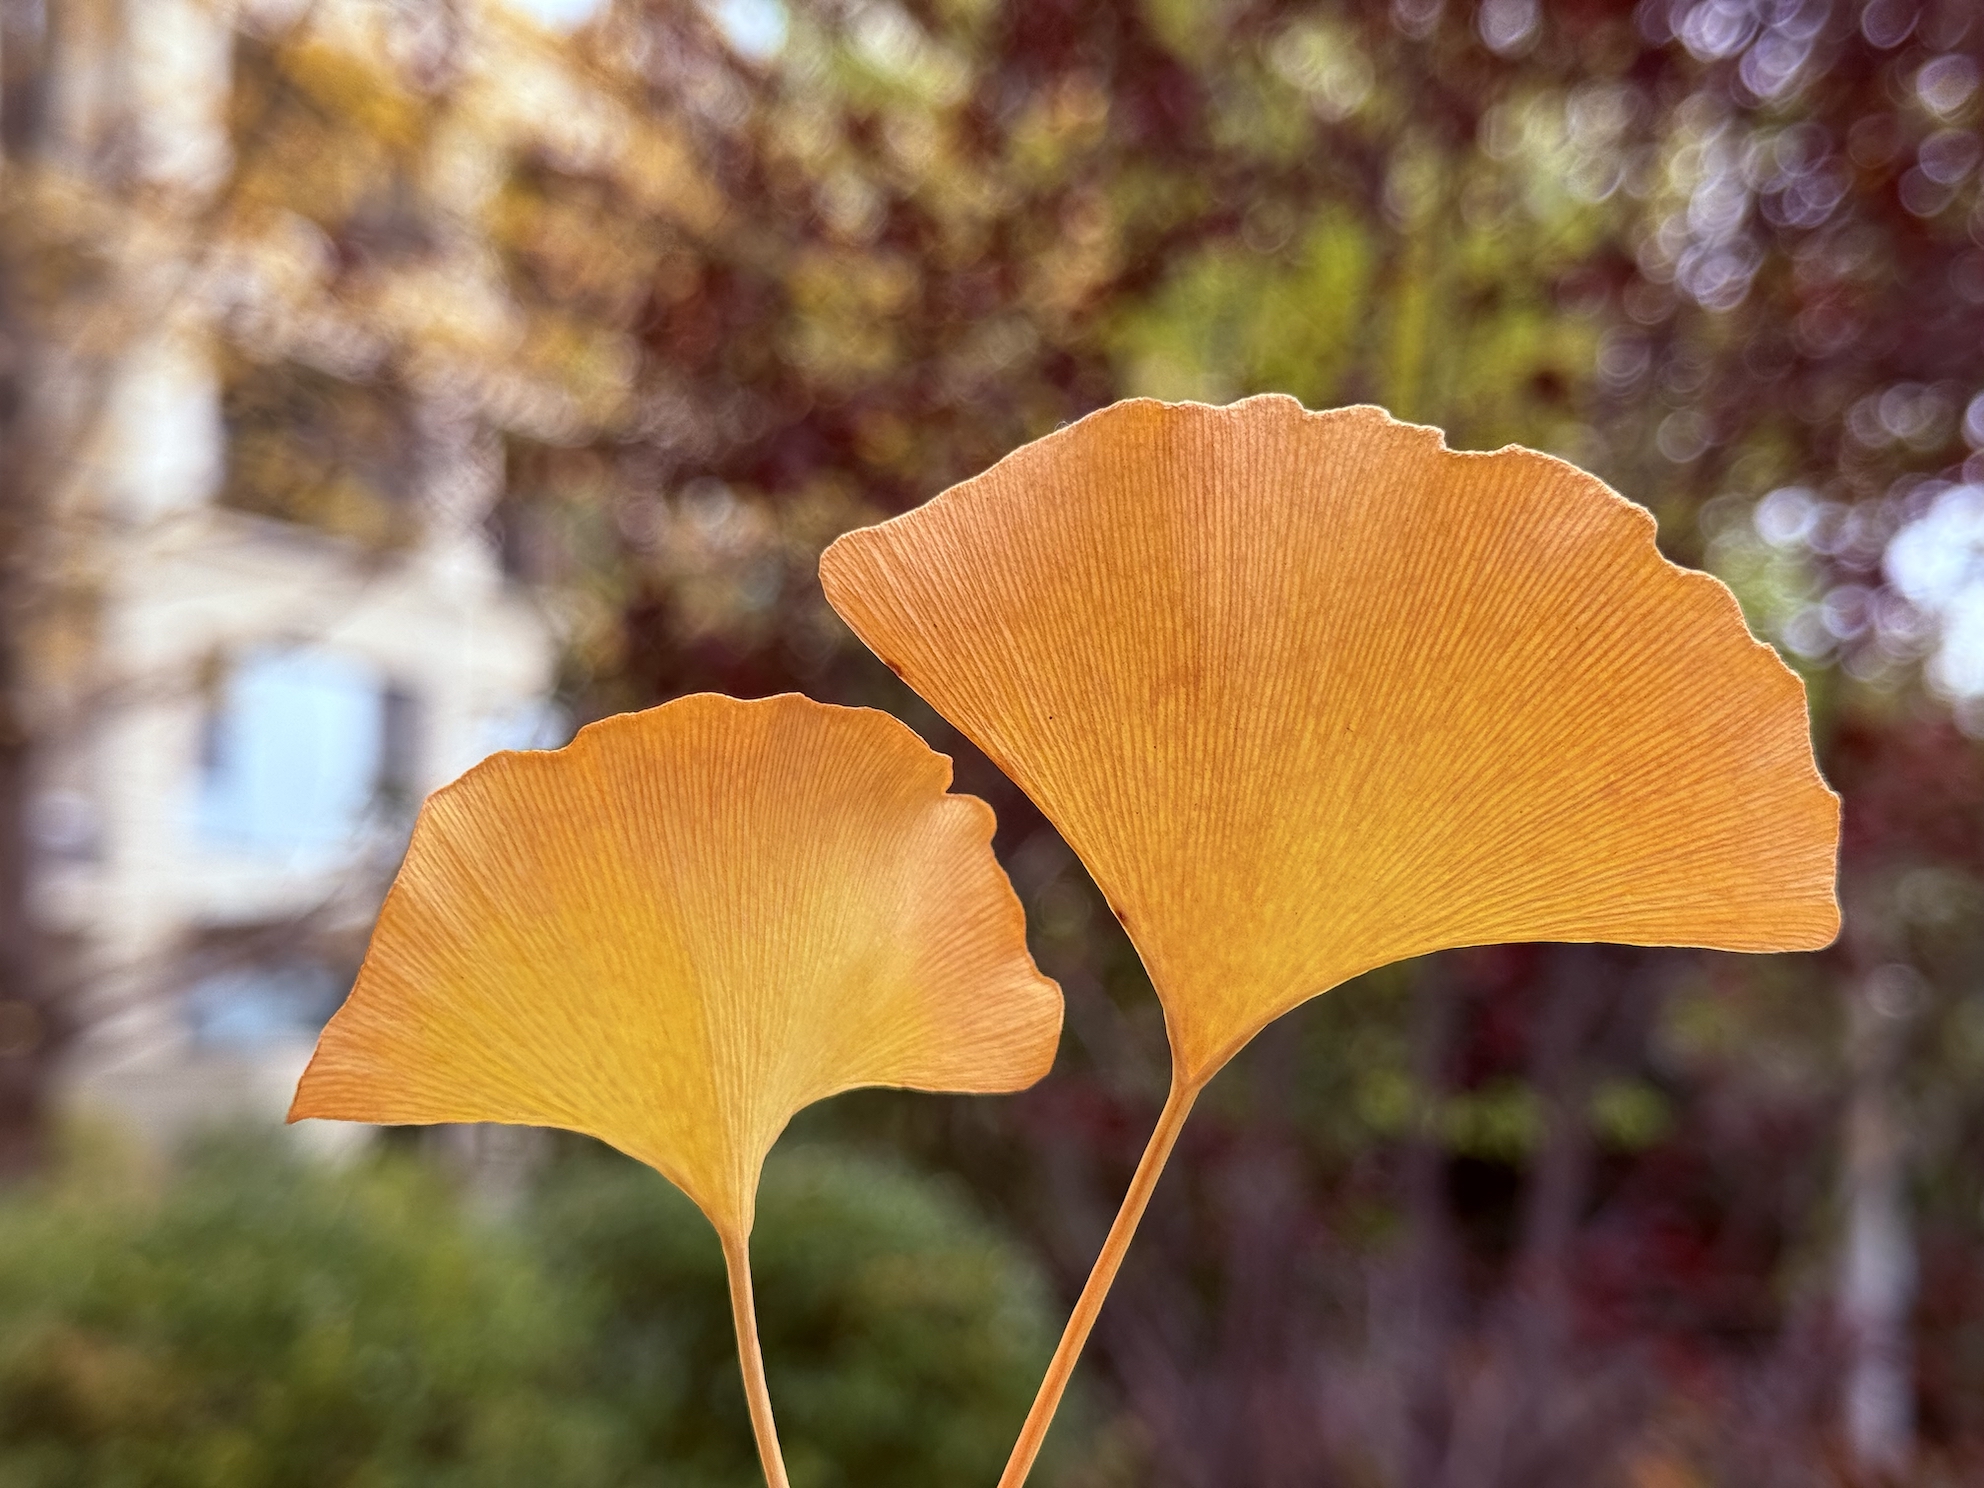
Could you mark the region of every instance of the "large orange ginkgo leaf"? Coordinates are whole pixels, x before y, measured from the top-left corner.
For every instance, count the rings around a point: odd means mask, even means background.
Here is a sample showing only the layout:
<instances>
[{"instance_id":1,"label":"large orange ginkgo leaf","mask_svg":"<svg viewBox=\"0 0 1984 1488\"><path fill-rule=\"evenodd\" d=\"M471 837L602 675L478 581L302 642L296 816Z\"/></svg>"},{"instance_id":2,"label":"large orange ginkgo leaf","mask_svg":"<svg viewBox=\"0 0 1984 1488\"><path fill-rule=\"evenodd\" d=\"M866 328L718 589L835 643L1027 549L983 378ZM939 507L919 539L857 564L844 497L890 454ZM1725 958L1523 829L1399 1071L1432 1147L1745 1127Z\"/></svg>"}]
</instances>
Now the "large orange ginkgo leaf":
<instances>
[{"instance_id":1,"label":"large orange ginkgo leaf","mask_svg":"<svg viewBox=\"0 0 1984 1488\"><path fill-rule=\"evenodd\" d=\"M1310 414L1288 397L1260 397L1226 408L1130 401L1034 443L908 515L841 537L821 561L827 597L865 642L1025 787L1081 856L1126 926L1162 999L1181 1077L1200 1082L1277 1014L1365 969L1437 948L1513 940L1612 941L1761 951L1819 947L1838 929L1833 885L1838 806L1813 764L1801 682L1747 630L1726 587L1659 556L1649 514L1564 462L1518 448L1485 455L1448 452L1437 430L1401 424L1374 407Z\"/></svg>"},{"instance_id":2,"label":"large orange ginkgo leaf","mask_svg":"<svg viewBox=\"0 0 1984 1488\"><path fill-rule=\"evenodd\" d=\"M592 725L560 752L497 754L427 801L350 998L325 1029L290 1114L384 1123L503 1122L556 1126L591 1134L652 1165L687 1192L717 1227L729 1259L748 1389L770 1480L782 1484L750 1312L746 1248L761 1161L791 1116L811 1101L861 1085L986 1092L1020 1089L1046 1073L1059 1035L1061 996L1028 957L1021 907L991 851L992 811L976 798L947 794L951 764L888 715L787 696L752 703L704 694Z\"/></svg>"},{"instance_id":3,"label":"large orange ginkgo leaf","mask_svg":"<svg viewBox=\"0 0 1984 1488\"><path fill-rule=\"evenodd\" d=\"M1437 430L1400 424L1375 407L1312 414L1282 396L1222 408L1137 401L1115 406L1028 446L912 513L840 538L821 559L826 596L862 639L1010 774L1045 811L1092 872L1140 953L1162 1002L1173 1053L1173 1091L1000 1483L1022 1484L1156 1179L1199 1089L1263 1024L1364 969L1441 948L1513 940L1612 941L1763 951L1819 947L1834 937L1838 803L1814 767L1801 682L1747 631L1729 590L1658 555L1652 517L1569 464L1518 448L1484 455L1449 452Z\"/></svg>"}]
</instances>

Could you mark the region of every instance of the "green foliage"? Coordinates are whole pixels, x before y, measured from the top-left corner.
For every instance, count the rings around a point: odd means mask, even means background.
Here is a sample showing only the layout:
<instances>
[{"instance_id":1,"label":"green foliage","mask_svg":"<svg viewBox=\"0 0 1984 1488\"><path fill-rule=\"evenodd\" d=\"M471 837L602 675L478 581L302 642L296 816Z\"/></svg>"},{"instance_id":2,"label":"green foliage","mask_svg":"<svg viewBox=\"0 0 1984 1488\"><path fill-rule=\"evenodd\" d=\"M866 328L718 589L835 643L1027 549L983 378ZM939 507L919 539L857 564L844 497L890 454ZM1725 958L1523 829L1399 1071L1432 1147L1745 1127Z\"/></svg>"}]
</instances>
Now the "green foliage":
<instances>
[{"instance_id":1,"label":"green foliage","mask_svg":"<svg viewBox=\"0 0 1984 1488\"><path fill-rule=\"evenodd\" d=\"M818 1146L771 1158L760 1195L752 1264L769 1382L794 1488L888 1488L980 1480L995 1475L1053 1346L1053 1325L1038 1277L1012 1246L986 1228L963 1195L892 1165ZM588 1294L602 1317L594 1361L600 1399L635 1429L644 1461L669 1467L637 1481L747 1488L761 1481L740 1389L722 1257L711 1229L679 1193L630 1161L603 1158L570 1164L550 1185L535 1221L558 1278Z\"/></svg>"},{"instance_id":2,"label":"green foliage","mask_svg":"<svg viewBox=\"0 0 1984 1488\"><path fill-rule=\"evenodd\" d=\"M518 1247L464 1226L444 1189L412 1164L392 1162L342 1174L290 1165L263 1149L210 1150L155 1204L83 1189L16 1196L0 1214L0 1480L16 1488L242 1488L252 1485L363 1485L367 1488L610 1482L614 1455L612 1421L564 1386L583 1351L580 1321Z\"/></svg>"},{"instance_id":3,"label":"green foliage","mask_svg":"<svg viewBox=\"0 0 1984 1488\"><path fill-rule=\"evenodd\" d=\"M1256 391L1288 391L1315 407L1331 403L1355 352L1373 272L1374 248L1368 233L1348 215L1326 213L1315 223L1290 263L1283 265L1231 243L1214 243L1180 264L1151 302L1124 317L1115 346L1129 388L1150 396L1220 402Z\"/></svg>"},{"instance_id":4,"label":"green foliage","mask_svg":"<svg viewBox=\"0 0 1984 1488\"><path fill-rule=\"evenodd\" d=\"M663 1179L627 1159L585 1153L554 1169L539 1200L512 1224L475 1223L440 1178L410 1158L390 1157L342 1171L289 1161L271 1148L225 1145L205 1152L154 1197L133 1196L127 1175L80 1174L0 1203L0 1483L14 1488L746 1488L760 1481L740 1387L721 1255L707 1222ZM986 1479L995 1473L1053 1344L1053 1323L1037 1273L951 1189L899 1167L817 1146L772 1160L760 1204L755 1259L769 1370L795 1488L879 1488Z\"/></svg>"}]
</instances>

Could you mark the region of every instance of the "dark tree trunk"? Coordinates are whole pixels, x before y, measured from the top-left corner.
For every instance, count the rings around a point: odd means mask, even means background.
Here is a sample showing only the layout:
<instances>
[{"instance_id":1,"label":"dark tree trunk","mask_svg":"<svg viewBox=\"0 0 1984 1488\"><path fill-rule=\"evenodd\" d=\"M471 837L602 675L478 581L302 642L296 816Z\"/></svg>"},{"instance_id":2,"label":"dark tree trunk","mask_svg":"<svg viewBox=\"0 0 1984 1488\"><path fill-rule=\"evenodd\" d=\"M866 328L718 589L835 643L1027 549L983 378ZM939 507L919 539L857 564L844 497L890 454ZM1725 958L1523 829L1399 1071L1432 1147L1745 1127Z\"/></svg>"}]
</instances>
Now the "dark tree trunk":
<instances>
[{"instance_id":1,"label":"dark tree trunk","mask_svg":"<svg viewBox=\"0 0 1984 1488\"><path fill-rule=\"evenodd\" d=\"M1416 965L1412 1030L1412 1072L1421 1107L1403 1156L1402 1181L1407 1237L1403 1258L1404 1310L1400 1331L1400 1385L1404 1420L1400 1481L1403 1488L1440 1488L1451 1431L1453 1403L1449 1378L1449 1357L1458 1309L1455 1235L1447 1185L1447 1154L1438 1123L1441 1106L1450 1088L1457 1005L1451 963L1444 957L1428 957Z\"/></svg>"},{"instance_id":2,"label":"dark tree trunk","mask_svg":"<svg viewBox=\"0 0 1984 1488\"><path fill-rule=\"evenodd\" d=\"M1907 1197L1907 1130L1900 1092L1909 1023L1918 999L1918 974L1907 964L1893 959L1879 908L1865 885L1850 885L1860 891L1849 900L1849 969L1845 984L1848 1088L1844 1114L1843 1193L1845 1227L1838 1286L1838 1315L1845 1355L1842 1403L1846 1440L1855 1466L1869 1481L1896 1481L1908 1475L1915 1449L1914 1347L1910 1322L1916 1283L1915 1239Z\"/></svg>"},{"instance_id":3,"label":"dark tree trunk","mask_svg":"<svg viewBox=\"0 0 1984 1488\"><path fill-rule=\"evenodd\" d=\"M28 840L26 811L31 771L29 741L17 697L18 671L10 635L0 634L0 1175L19 1171L35 1162L44 1077L47 1019L42 1009L33 932L28 913ZM12 607L14 584L0 580L0 606ZM14 541L13 520L0 527L0 541Z\"/></svg>"},{"instance_id":4,"label":"dark tree trunk","mask_svg":"<svg viewBox=\"0 0 1984 1488\"><path fill-rule=\"evenodd\" d=\"M37 338L34 310L24 297L24 236L30 229L15 191L0 203L0 1178L35 1167L42 1152L45 1108L58 1027L44 977L29 901L33 850L29 808L35 779L27 647L35 577L32 557L39 536L38 463L31 392ZM0 0L0 144L10 178L32 166L41 131L46 31L51 6L20 0Z\"/></svg>"},{"instance_id":5,"label":"dark tree trunk","mask_svg":"<svg viewBox=\"0 0 1984 1488\"><path fill-rule=\"evenodd\" d=\"M1540 1482L1562 1434L1559 1407L1566 1397L1566 1353L1572 1341L1572 1310L1569 1283L1573 1249L1589 1197L1593 1151L1589 1113L1592 1083L1589 1047L1612 997L1607 977L1618 974L1600 947L1570 944L1552 949L1546 1005L1536 1033L1531 1077L1544 1111L1543 1139L1526 1193L1521 1256L1517 1268L1514 1365L1517 1400L1507 1458L1511 1482Z\"/></svg>"},{"instance_id":6,"label":"dark tree trunk","mask_svg":"<svg viewBox=\"0 0 1984 1488\"><path fill-rule=\"evenodd\" d=\"M1617 970L1598 946L1551 946L1543 963L1543 1000L1530 1037L1528 1080L1541 1106L1542 1129L1525 1188L1518 1249L1491 1326L1492 1367L1459 1408L1444 1480L1458 1488L1507 1488L1558 1483L1567 1463L1588 1467L1591 1459L1582 1440L1592 1406L1593 1382L1571 1380L1572 1312L1569 1279L1574 1247L1589 1198L1593 1155L1588 1109L1592 1085L1590 1047L1615 995Z\"/></svg>"}]
</instances>

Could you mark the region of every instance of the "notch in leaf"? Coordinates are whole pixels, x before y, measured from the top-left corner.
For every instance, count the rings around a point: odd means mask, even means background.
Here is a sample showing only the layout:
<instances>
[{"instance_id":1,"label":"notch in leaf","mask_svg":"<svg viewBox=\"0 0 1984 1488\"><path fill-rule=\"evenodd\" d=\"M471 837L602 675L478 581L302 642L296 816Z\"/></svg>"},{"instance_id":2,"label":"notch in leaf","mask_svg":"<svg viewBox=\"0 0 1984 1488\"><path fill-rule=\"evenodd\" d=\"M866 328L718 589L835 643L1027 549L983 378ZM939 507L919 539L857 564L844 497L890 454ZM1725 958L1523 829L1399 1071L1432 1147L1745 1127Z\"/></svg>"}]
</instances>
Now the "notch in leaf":
<instances>
[{"instance_id":1,"label":"notch in leaf","mask_svg":"<svg viewBox=\"0 0 1984 1488\"><path fill-rule=\"evenodd\" d=\"M1564 462L1514 447L1486 456L1447 451L1440 434L1364 406L1315 415L1272 395L1221 409L1133 400L1037 441L910 514L839 538L820 564L827 597L860 637L1023 786L1078 853L1126 926L1162 1002L1174 1060L1171 1096L1005 1473L1002 1488L1021 1484L1155 1181L1198 1091L1269 1020L1362 971L1436 949L1508 941L1610 941L1764 951L1818 948L1835 937L1838 802L1816 772L1800 680L1748 632L1726 587L1659 556L1651 515Z\"/></svg>"},{"instance_id":2,"label":"notch in leaf","mask_svg":"<svg viewBox=\"0 0 1984 1488\"><path fill-rule=\"evenodd\" d=\"M701 694L589 726L563 751L497 754L433 796L423 810L350 998L324 1031L289 1115L389 1123L501 1122L561 1127L595 1136L658 1169L697 1202L723 1240L750 1413L768 1483L785 1488L751 1301L748 1244L761 1162L790 1117L809 1103L859 1085L986 1093L1021 1089L1047 1072L1059 1037L1061 995L1029 959L1020 905L990 849L993 814L981 800L947 793L951 764L890 716L787 696L752 702Z\"/></svg>"}]
</instances>

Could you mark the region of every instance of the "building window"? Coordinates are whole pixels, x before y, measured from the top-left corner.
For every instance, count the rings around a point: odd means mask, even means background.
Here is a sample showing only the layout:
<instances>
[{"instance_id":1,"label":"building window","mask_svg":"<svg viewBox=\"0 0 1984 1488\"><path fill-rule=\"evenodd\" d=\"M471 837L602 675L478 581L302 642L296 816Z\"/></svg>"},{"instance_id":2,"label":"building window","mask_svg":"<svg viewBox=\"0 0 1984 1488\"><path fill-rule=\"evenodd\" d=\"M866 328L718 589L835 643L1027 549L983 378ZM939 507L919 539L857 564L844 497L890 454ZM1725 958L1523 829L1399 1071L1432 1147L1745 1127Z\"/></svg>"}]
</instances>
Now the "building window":
<instances>
[{"instance_id":1,"label":"building window","mask_svg":"<svg viewBox=\"0 0 1984 1488\"><path fill-rule=\"evenodd\" d=\"M194 1039L208 1047L245 1050L275 1045L313 1041L341 1001L352 980L313 962L287 964L251 965L210 973L193 984L188 993L187 1007Z\"/></svg>"},{"instance_id":2,"label":"building window","mask_svg":"<svg viewBox=\"0 0 1984 1488\"><path fill-rule=\"evenodd\" d=\"M203 735L195 819L196 837L209 847L283 860L294 868L333 858L356 842L370 818L389 768L410 783L416 708L410 696L396 693L373 668L354 658L316 649L268 648L245 653L218 681Z\"/></svg>"}]
</instances>

